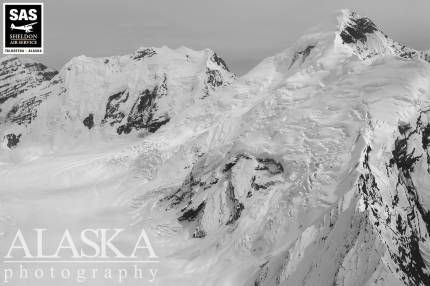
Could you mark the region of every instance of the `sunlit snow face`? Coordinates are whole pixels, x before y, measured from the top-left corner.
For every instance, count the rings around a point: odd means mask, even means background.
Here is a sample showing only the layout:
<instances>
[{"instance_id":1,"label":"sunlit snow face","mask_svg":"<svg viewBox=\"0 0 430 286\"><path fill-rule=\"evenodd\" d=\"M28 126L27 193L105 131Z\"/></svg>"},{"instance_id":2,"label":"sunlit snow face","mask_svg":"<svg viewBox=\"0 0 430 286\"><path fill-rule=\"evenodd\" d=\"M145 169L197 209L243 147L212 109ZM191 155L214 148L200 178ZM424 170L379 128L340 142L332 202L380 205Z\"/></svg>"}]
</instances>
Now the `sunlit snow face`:
<instances>
[{"instance_id":1,"label":"sunlit snow face","mask_svg":"<svg viewBox=\"0 0 430 286\"><path fill-rule=\"evenodd\" d=\"M210 50L194 51L189 49L143 48L129 55L95 59L83 56L72 59L55 77L40 77L39 81L24 79L21 92L4 102L2 114L7 120L0 125L3 141L0 163L0 254L6 266L0 277L6 283L17 285L24 281L34 285L75 285L79 281L94 285L191 285L327 285L338 284L365 285L369 281L388 281L394 285L407 281L412 285L426 284L428 270L424 262L428 242L429 177L428 158L430 69L422 53L402 46L361 21L358 15L345 10L329 26L305 35L289 49L265 60L244 77L237 78L227 70L224 62ZM3 74L7 84L30 74L29 79L37 78L39 70L29 72L21 67ZM55 268L51 277L50 263ZM28 83L36 85L26 90Z\"/></svg>"},{"instance_id":2,"label":"sunlit snow face","mask_svg":"<svg viewBox=\"0 0 430 286\"><path fill-rule=\"evenodd\" d=\"M52 0L45 0L46 6L51 12L46 12L46 21L51 23L45 31L49 51L36 59L54 67L59 68L71 58L78 55L104 56L127 53L132 49L143 45L179 47L184 45L196 49L209 47L218 51L231 66L233 72L241 75L246 73L263 59L292 45L303 31L318 23L338 9L349 8L359 12L376 21L386 33L401 42L418 49L429 49L430 41L425 35L430 24L427 14L430 4L424 0L412 5L405 1L397 1L381 0L376 2L368 0L358 1L333 0L329 2L302 3L297 1L268 0L263 2L254 0L224 1L211 2L194 0L185 2L171 1L148 1L125 0L124 4L114 2L106 3L101 0L71 2ZM98 41L93 41L96 34ZM391 8L387 14L387 7Z\"/></svg>"}]
</instances>

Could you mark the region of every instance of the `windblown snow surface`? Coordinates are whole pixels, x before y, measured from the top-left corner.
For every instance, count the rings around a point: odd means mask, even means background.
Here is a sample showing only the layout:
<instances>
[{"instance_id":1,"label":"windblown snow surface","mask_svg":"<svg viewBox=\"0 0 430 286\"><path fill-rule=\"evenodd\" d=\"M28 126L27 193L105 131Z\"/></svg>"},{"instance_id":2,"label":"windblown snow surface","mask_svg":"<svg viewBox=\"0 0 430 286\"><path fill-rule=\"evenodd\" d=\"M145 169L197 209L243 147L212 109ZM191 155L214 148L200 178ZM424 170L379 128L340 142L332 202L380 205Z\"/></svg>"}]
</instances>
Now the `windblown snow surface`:
<instances>
[{"instance_id":1,"label":"windblown snow surface","mask_svg":"<svg viewBox=\"0 0 430 286\"><path fill-rule=\"evenodd\" d=\"M368 19L343 9L330 21L309 31L290 48L265 60L244 76L237 78L229 72L223 60L210 50L198 52L189 49L147 48L126 56L95 59L81 56L70 61L58 74L39 64L29 64L15 58L3 58L0 63L1 135L3 139L0 168L0 240L9 241L17 229L48 228L52 237L58 237L64 228L79 229L91 226L145 228L159 258L157 279L150 285L258 286L287 285L430 285L430 73L429 54L408 48L389 38ZM33 281L27 285L59 285L51 281ZM104 281L89 281L90 285L115 285ZM128 281L125 285L146 285L145 282ZM0 243L2 254L8 246Z\"/></svg>"}]
</instances>

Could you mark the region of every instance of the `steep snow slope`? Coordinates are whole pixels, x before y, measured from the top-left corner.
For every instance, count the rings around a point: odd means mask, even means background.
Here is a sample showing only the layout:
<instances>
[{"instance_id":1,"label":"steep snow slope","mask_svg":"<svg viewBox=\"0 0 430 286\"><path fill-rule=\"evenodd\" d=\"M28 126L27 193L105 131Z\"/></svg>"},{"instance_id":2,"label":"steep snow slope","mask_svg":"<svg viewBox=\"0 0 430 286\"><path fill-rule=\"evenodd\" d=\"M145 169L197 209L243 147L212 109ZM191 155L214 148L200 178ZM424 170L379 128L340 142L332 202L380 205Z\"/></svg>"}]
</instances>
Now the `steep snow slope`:
<instances>
[{"instance_id":1,"label":"steep snow slope","mask_svg":"<svg viewBox=\"0 0 430 286\"><path fill-rule=\"evenodd\" d=\"M0 79L2 83L0 87L0 104L10 101L18 97L27 90L32 89L55 76L58 72L52 69L48 68L42 64L26 59L21 59L11 56L7 56L0 59Z\"/></svg>"},{"instance_id":2,"label":"steep snow slope","mask_svg":"<svg viewBox=\"0 0 430 286\"><path fill-rule=\"evenodd\" d=\"M136 189L137 193L145 192L144 201L153 195L159 206L176 215L178 223L188 231L190 237L202 242L190 242L194 250L186 248L180 253L191 260L189 266L197 275L202 264L211 269L213 279L204 280L205 285L428 285L428 206L425 185L429 177L426 156L426 144L419 143L426 138L424 116L416 123L429 104L430 67L427 63L403 51L412 49L402 48L376 29L367 30L361 25L373 25L370 21L347 11L342 11L334 24L306 35L291 48L276 56L268 59L206 104L191 107L184 112L181 120L151 138L157 142L177 142L178 137L187 142L158 167L158 177ZM176 188L173 173L177 172L179 159L183 160L182 184ZM414 138L408 145L399 130L408 123ZM415 164L421 164L416 179L411 178ZM346 32L357 40L344 41ZM402 175L404 162L408 162L406 176ZM404 199L393 197L397 191ZM148 158L142 155L142 162Z\"/></svg>"},{"instance_id":3,"label":"steep snow slope","mask_svg":"<svg viewBox=\"0 0 430 286\"><path fill-rule=\"evenodd\" d=\"M380 55L396 55L405 58L422 58L429 61L428 52L414 50L403 45L391 39L376 27L376 26L370 19L361 17L353 12L345 11L341 13L339 22L340 36L343 42L350 45L354 48L355 52L360 58L365 59Z\"/></svg>"},{"instance_id":4,"label":"steep snow slope","mask_svg":"<svg viewBox=\"0 0 430 286\"><path fill-rule=\"evenodd\" d=\"M0 122L4 122L8 112L16 103L24 98L23 94L28 90L32 90L40 86L45 86L58 72L52 69L48 68L42 64L26 59L21 59L11 56L7 56L0 59ZM20 138L20 134L6 134L4 138L6 147L11 148L16 145Z\"/></svg>"},{"instance_id":5,"label":"steep snow slope","mask_svg":"<svg viewBox=\"0 0 430 286\"><path fill-rule=\"evenodd\" d=\"M100 130L121 134L120 139L104 142L93 141L72 151L62 151L25 163L0 165L0 178L10 178L0 189L0 201L5 212L0 225L7 238L17 226L45 221L53 229L61 224L85 226L86 221L106 223L105 215L115 223L143 226L149 231L160 257L160 272L155 284L162 285L398 285L429 285L430 213L430 164L429 142L430 130L430 66L424 53L403 46L387 37L368 19L345 10L337 14L334 20L310 31L289 49L265 60L246 75L207 97L204 84L210 77L205 71L195 93L174 93L179 99L166 109L171 119L164 127L141 138L121 136L129 121L115 122L111 129L109 121L103 122L106 107L84 97L96 90L106 76L110 90L120 82L129 81L137 69L117 78L94 68L112 62L84 65L85 58L74 59L60 74L65 73L62 84L70 95L60 106L78 106L73 111L82 110L68 126L69 133L80 128L87 113L102 114L93 117ZM92 67L81 80L73 81L82 74L72 70ZM106 104L109 94L95 99ZM222 61L213 59L217 67L225 67ZM113 98L119 103L124 98L122 93ZM82 83L68 86L68 81ZM31 131L37 135L43 128ZM35 190L31 197L29 187Z\"/></svg>"},{"instance_id":6,"label":"steep snow slope","mask_svg":"<svg viewBox=\"0 0 430 286\"><path fill-rule=\"evenodd\" d=\"M58 147L95 138L99 140L104 135L115 134L123 135L138 131L154 132L188 105L205 99L217 89L229 84L234 78L223 61L212 50L196 51L185 48L174 50L164 47L162 48L142 48L130 55L107 58L90 58L82 56L73 59L48 83L25 93L12 105L7 106L6 117L1 126L5 147L15 147L15 143L11 142L9 138L19 138L20 144L29 145L33 147L37 144L46 145L54 149ZM19 83L9 69L4 68L2 72L12 80Z\"/></svg>"}]
</instances>

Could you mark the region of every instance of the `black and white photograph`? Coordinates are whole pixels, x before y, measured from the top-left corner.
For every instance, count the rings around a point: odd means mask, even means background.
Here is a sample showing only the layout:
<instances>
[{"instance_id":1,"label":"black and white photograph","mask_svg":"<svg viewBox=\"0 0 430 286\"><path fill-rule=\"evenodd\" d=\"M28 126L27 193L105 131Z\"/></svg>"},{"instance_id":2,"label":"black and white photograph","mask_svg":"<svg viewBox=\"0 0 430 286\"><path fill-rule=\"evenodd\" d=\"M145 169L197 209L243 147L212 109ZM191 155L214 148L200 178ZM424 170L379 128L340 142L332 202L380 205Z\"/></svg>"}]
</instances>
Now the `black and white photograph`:
<instances>
[{"instance_id":1,"label":"black and white photograph","mask_svg":"<svg viewBox=\"0 0 430 286\"><path fill-rule=\"evenodd\" d=\"M430 286L430 0L364 0L263 0L25 0L1 0L0 111L0 285L9 286L422 286Z\"/></svg>"}]
</instances>

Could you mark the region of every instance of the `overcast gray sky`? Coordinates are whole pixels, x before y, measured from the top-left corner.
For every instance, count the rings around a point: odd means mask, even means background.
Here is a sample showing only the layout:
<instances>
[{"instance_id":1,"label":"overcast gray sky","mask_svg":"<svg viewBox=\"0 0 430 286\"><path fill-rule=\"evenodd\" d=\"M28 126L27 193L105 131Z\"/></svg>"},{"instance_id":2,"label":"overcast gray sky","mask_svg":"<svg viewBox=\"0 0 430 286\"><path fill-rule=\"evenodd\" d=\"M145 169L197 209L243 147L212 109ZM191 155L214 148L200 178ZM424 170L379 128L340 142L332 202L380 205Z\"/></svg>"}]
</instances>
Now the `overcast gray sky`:
<instances>
[{"instance_id":1,"label":"overcast gray sky","mask_svg":"<svg viewBox=\"0 0 430 286\"><path fill-rule=\"evenodd\" d=\"M46 64L58 68L65 64L71 57L83 54L90 56L107 56L130 53L140 46L160 46L165 45L175 48L183 45L195 49L212 48L223 58L234 72L243 74L263 59L290 46L304 31L325 19L338 9L348 8L372 19L383 31L396 40L418 49L430 49L430 0L345 0L179 0L74 0L16 1L10 0L6 2L45 2L45 55L35 57Z\"/></svg>"}]
</instances>

